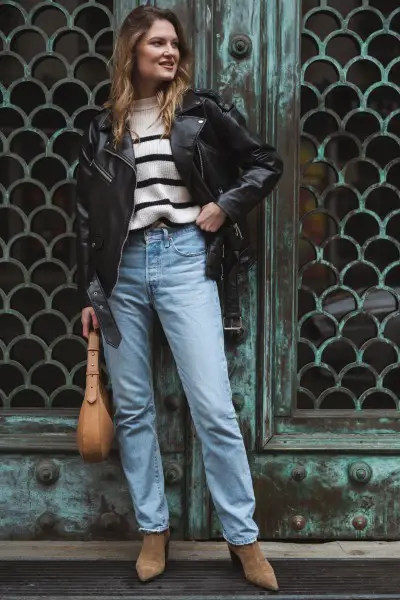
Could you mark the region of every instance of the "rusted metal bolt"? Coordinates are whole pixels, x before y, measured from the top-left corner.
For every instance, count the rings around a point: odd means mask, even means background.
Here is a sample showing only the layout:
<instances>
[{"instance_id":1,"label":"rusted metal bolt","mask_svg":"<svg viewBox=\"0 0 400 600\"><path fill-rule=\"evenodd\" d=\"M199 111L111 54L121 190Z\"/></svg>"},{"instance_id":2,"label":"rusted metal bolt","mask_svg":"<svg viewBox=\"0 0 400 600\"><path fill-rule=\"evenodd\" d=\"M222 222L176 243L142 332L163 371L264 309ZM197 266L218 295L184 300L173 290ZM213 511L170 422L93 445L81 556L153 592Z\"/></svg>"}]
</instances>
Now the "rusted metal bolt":
<instances>
[{"instance_id":1,"label":"rusted metal bolt","mask_svg":"<svg viewBox=\"0 0 400 600\"><path fill-rule=\"evenodd\" d=\"M165 405L167 409L168 410L172 412L178 410L181 404L180 399L177 395L171 394L166 397L164 401Z\"/></svg>"},{"instance_id":2,"label":"rusted metal bolt","mask_svg":"<svg viewBox=\"0 0 400 600\"><path fill-rule=\"evenodd\" d=\"M292 518L292 527L297 531L301 531L306 525L306 520L303 516L299 515L297 515Z\"/></svg>"},{"instance_id":3,"label":"rusted metal bolt","mask_svg":"<svg viewBox=\"0 0 400 600\"><path fill-rule=\"evenodd\" d=\"M243 34L239 34L232 37L230 44L229 51L232 56L237 59L242 59L247 58L251 54L252 48L252 44L251 40L247 35Z\"/></svg>"},{"instance_id":4,"label":"rusted metal bolt","mask_svg":"<svg viewBox=\"0 0 400 600\"><path fill-rule=\"evenodd\" d=\"M352 523L354 528L358 530L363 530L366 528L367 524L367 519L363 516L356 516L353 520L353 522Z\"/></svg>"},{"instance_id":5,"label":"rusted metal bolt","mask_svg":"<svg viewBox=\"0 0 400 600\"><path fill-rule=\"evenodd\" d=\"M38 518L37 523L40 529L45 530L50 530L54 528L56 523L56 519L54 515L53 514L49 512L45 512Z\"/></svg>"},{"instance_id":6,"label":"rusted metal bolt","mask_svg":"<svg viewBox=\"0 0 400 600\"><path fill-rule=\"evenodd\" d=\"M232 395L232 401L236 412L240 412L244 407L245 403L244 397L240 394L235 393L235 394Z\"/></svg>"},{"instance_id":7,"label":"rusted metal bolt","mask_svg":"<svg viewBox=\"0 0 400 600\"><path fill-rule=\"evenodd\" d=\"M59 477L59 468L53 461L45 460L40 462L36 469L36 477L39 482L44 485L52 485L58 481Z\"/></svg>"},{"instance_id":8,"label":"rusted metal bolt","mask_svg":"<svg viewBox=\"0 0 400 600\"><path fill-rule=\"evenodd\" d=\"M167 483L168 484L172 484L177 483L181 481L183 477L183 471L180 465L179 465L175 463L171 463L167 468L165 472L165 479Z\"/></svg>"},{"instance_id":9,"label":"rusted metal bolt","mask_svg":"<svg viewBox=\"0 0 400 600\"><path fill-rule=\"evenodd\" d=\"M372 469L367 463L363 462L354 462L349 467L349 478L353 481L357 483L365 483L369 482L373 474Z\"/></svg>"},{"instance_id":10,"label":"rusted metal bolt","mask_svg":"<svg viewBox=\"0 0 400 600\"><path fill-rule=\"evenodd\" d=\"M100 518L100 522L103 529L110 530L112 530L117 529L120 523L120 519L118 515L112 512L106 512L108 513L103 513Z\"/></svg>"},{"instance_id":11,"label":"rusted metal bolt","mask_svg":"<svg viewBox=\"0 0 400 600\"><path fill-rule=\"evenodd\" d=\"M297 466L292 470L291 475L293 479L294 480L298 482L299 482L305 479L307 474L305 469L304 466Z\"/></svg>"}]
</instances>

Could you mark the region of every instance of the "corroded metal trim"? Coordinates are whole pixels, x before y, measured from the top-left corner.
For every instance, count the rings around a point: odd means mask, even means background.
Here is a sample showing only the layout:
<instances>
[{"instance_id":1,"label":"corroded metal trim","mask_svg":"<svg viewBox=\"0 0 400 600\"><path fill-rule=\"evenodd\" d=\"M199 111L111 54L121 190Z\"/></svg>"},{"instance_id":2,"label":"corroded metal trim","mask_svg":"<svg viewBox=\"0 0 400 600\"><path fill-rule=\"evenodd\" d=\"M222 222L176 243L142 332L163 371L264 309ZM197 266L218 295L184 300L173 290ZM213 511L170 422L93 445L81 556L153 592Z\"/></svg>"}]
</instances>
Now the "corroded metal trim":
<instances>
[{"instance_id":1,"label":"corroded metal trim","mask_svg":"<svg viewBox=\"0 0 400 600\"><path fill-rule=\"evenodd\" d=\"M76 439L76 432L71 433L43 434L30 434L0 435L0 452L11 453L15 452L22 453L28 453L32 452L37 453L54 455L56 453L69 453L78 454ZM116 444L112 449L117 450Z\"/></svg>"},{"instance_id":2,"label":"corroded metal trim","mask_svg":"<svg viewBox=\"0 0 400 600\"><path fill-rule=\"evenodd\" d=\"M400 435L382 435L378 437L372 434L368 435L363 435L353 434L337 436L328 436L314 434L311 436L308 434L286 435L282 434L280 435L275 435L267 442L266 449L269 452L296 452L307 451L329 453L352 452L356 451L363 454L395 454L400 451Z\"/></svg>"},{"instance_id":3,"label":"corroded metal trim","mask_svg":"<svg viewBox=\"0 0 400 600\"><path fill-rule=\"evenodd\" d=\"M263 270L260 281L259 350L259 374L258 449L262 449L274 432L273 423L275 413L282 415L290 413L295 390L296 356L297 273L296 274L297 254L296 246L297 240L299 172L298 149L299 141L296 133L299 129L300 85L301 63L300 59L301 3L290 4L284 0L267 0L267 18L265 25L265 42L268 48L267 81L268 99L265 112L268 139L276 145L285 162L284 174L276 192L267 203L264 222L265 244L260 262Z\"/></svg>"}]
</instances>

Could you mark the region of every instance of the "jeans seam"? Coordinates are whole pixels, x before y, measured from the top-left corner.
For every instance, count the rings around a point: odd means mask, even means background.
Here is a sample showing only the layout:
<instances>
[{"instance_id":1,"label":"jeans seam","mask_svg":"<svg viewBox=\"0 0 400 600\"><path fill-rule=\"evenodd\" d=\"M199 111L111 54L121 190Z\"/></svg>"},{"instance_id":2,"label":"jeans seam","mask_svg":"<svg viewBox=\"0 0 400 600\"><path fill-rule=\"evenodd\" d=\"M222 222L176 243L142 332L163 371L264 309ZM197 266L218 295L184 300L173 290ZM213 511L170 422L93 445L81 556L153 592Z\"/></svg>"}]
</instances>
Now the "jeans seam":
<instances>
[{"instance_id":1,"label":"jeans seam","mask_svg":"<svg viewBox=\"0 0 400 600\"><path fill-rule=\"evenodd\" d=\"M161 501L160 512L162 514L164 510L165 506L165 493L163 496L160 484L160 475L159 470L160 466L159 466L156 446L157 442L157 436L155 436L154 441L154 462L156 482L160 500ZM154 402L151 405L151 409L155 425L156 423L156 412Z\"/></svg>"}]
</instances>

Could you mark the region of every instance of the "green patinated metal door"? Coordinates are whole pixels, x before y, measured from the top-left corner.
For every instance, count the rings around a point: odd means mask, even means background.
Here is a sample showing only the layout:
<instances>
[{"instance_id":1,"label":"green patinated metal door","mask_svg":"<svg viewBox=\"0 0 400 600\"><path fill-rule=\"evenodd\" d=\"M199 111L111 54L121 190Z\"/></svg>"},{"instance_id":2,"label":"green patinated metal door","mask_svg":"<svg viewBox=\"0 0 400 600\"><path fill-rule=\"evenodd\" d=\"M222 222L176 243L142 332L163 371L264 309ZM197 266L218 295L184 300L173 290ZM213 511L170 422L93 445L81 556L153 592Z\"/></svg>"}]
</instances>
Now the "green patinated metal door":
<instances>
[{"instance_id":1,"label":"green patinated metal door","mask_svg":"<svg viewBox=\"0 0 400 600\"><path fill-rule=\"evenodd\" d=\"M399 309L400 239L399 216L400 8L397 0L304 0L300 3L282 1L267 19L275 19L277 37L274 41L280 73L272 90L272 109L276 116L278 145L286 160L286 172L276 200L267 213L268 266L263 318L265 367L264 398L259 453L255 455L253 467L259 504L258 514L263 535L280 538L324 538L399 539L400 533L398 522L400 473L399 368L400 316Z\"/></svg>"},{"instance_id":2,"label":"green patinated metal door","mask_svg":"<svg viewBox=\"0 0 400 600\"><path fill-rule=\"evenodd\" d=\"M107 64L111 57L114 34L124 15L137 4L120 0L17 0L7 0L0 5L0 94L1 192L0 217L0 402L1 496L0 539L62 539L131 538L136 535L130 500L116 453L104 464L85 466L76 451L74 430L84 388L86 345L81 335L80 315L76 291L74 212L75 177L81 134L106 99L109 87ZM195 78L200 87L215 85L234 92L240 106L248 111L252 127L264 127L262 114L266 82L258 64L262 55L260 32L261 5L256 1L249 11L235 1L223 7L177 0L163 5L178 10L196 55ZM186 403L166 341L159 330L155 353L155 376L158 423L173 532L177 538L210 538L211 511L202 466L199 442L191 425ZM227 340L234 397L249 450L255 449L256 339L256 279L254 270L243 283L247 331L241 340Z\"/></svg>"},{"instance_id":3,"label":"green patinated metal door","mask_svg":"<svg viewBox=\"0 0 400 600\"><path fill-rule=\"evenodd\" d=\"M259 261L241 281L245 330L243 336L226 340L234 402L251 463L257 497L257 517L263 538L398 538L397 513L400 478L398 401L400 324L399 299L400 248L399 219L400 10L396 0L211 0L175 0L156 4L176 10L183 21L195 55L194 79L199 87L211 87L234 99L252 127L278 146L286 167L279 189L265 209L249 216ZM80 335L80 317L75 287L74 220L74 183L81 132L108 96L108 66L116 27L137 3L133 0L4 0L0 6L0 197L0 425L1 539L129 539L136 536L130 501L116 453L104 464L85 466L75 451L74 429L83 391L85 372L85 344ZM155 376L158 423L173 531L176 538L207 539L222 536L206 487L199 442L192 427L183 394L167 344L159 331L155 354Z\"/></svg>"}]
</instances>

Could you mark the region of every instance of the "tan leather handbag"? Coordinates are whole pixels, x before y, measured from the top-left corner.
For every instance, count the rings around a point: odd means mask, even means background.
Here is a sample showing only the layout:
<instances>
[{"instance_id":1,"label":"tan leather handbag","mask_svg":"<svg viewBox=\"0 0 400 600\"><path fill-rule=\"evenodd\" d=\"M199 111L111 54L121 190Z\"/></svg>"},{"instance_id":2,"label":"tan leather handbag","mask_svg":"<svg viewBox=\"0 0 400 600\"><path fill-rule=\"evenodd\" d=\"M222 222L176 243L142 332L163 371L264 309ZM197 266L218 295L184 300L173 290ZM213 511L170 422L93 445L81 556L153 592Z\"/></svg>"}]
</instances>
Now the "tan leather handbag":
<instances>
[{"instance_id":1,"label":"tan leather handbag","mask_svg":"<svg viewBox=\"0 0 400 600\"><path fill-rule=\"evenodd\" d=\"M111 403L106 389L101 381L99 363L100 337L99 329L89 332L85 396L81 408L78 421L76 438L79 451L84 461L89 462L99 462L106 459L110 451L114 435L114 427L111 412Z\"/></svg>"}]
</instances>

